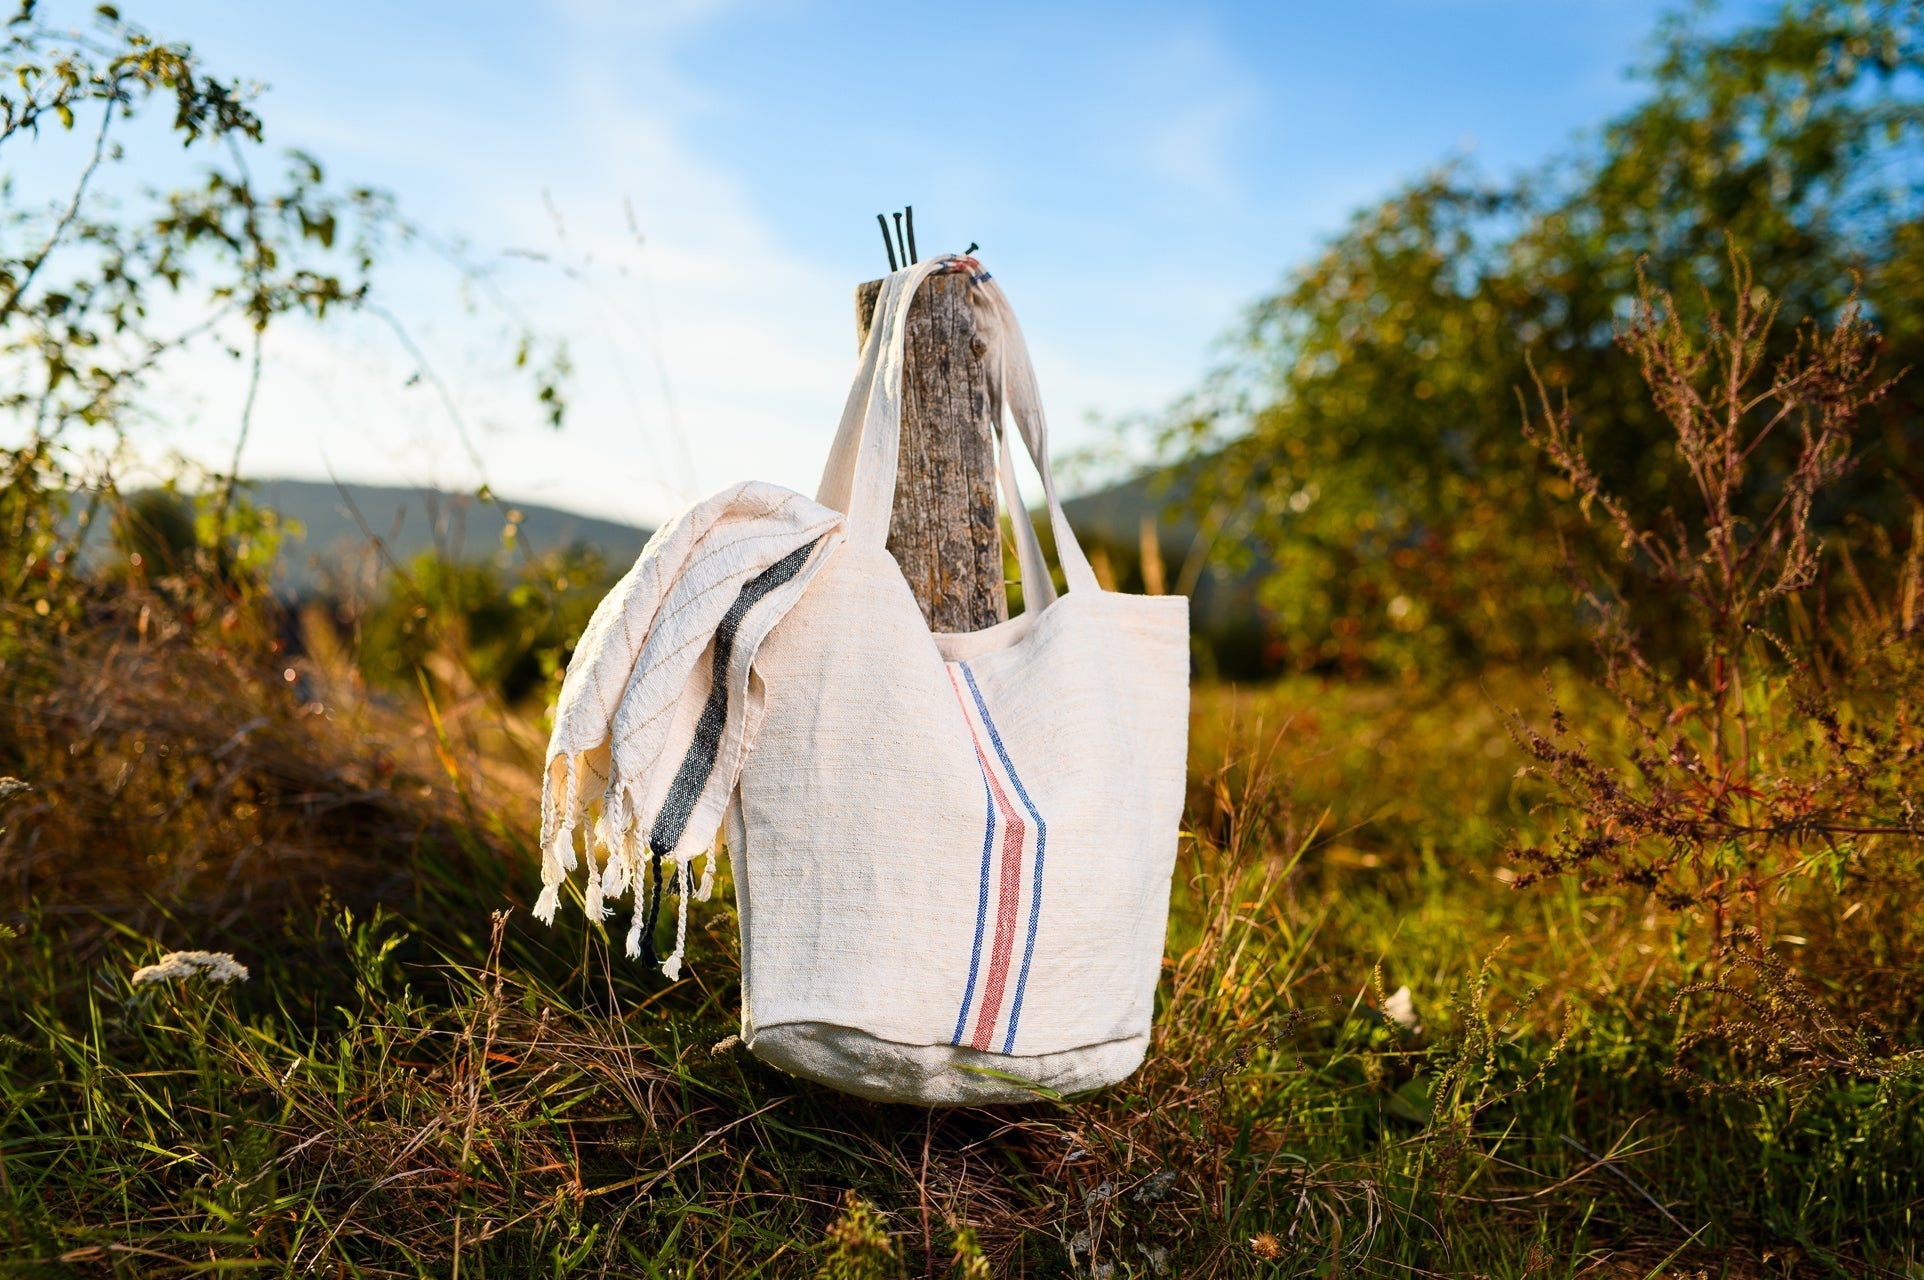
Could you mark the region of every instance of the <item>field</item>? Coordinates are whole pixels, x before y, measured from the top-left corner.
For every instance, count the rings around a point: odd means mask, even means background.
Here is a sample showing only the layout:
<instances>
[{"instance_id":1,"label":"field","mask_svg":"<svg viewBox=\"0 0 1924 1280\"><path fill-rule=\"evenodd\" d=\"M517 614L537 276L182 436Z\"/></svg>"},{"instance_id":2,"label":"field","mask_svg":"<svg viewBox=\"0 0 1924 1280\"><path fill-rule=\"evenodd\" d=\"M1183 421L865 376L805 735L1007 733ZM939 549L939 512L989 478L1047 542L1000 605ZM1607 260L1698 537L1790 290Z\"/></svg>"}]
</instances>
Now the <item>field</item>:
<instances>
[{"instance_id":1,"label":"field","mask_svg":"<svg viewBox=\"0 0 1924 1280\"><path fill-rule=\"evenodd\" d=\"M1445 688L1309 680L1195 692L1191 797L1154 1052L1134 1080L1089 1099L936 1114L857 1102L768 1070L735 1046L736 928L725 892L699 918L689 977L671 986L584 933L577 913L552 932L531 921L532 726L510 717L368 696L349 671L310 654L290 683L266 644L209 658L191 622L163 628L160 594L123 609L76 664L16 649L12 664L49 682L8 711L6 767L29 784L3 810L14 927L4 941L0 1153L8 1270L19 1274L642 1275L1401 1275L1567 1276L1917 1274L1924 1096L1914 1075L1835 1072L1731 1089L1756 1062L1714 1042L1688 1047L1715 1001L1679 994L1707 976L1688 918L1635 891L1582 892L1567 880L1518 890L1505 846L1552 821L1527 803L1509 709L1547 716L1543 673L1501 671ZM1795 948L1814 957L1903 944L1906 912L1878 903L1839 911L1785 903ZM228 985L193 976L134 986L133 971L174 947L233 952L251 976ZM1551 676L1573 716L1596 697L1568 673ZM1884 998L1914 1008L1895 955Z\"/></svg>"},{"instance_id":2,"label":"field","mask_svg":"<svg viewBox=\"0 0 1924 1280\"><path fill-rule=\"evenodd\" d=\"M0 141L16 159L46 137L82 157L67 186L25 160L0 179L0 1193L0 1274L34 1276L830 1277L1920 1277L1924 1272L1924 374L1924 28L1915 2L1799 0L1744 16L1693 5L1656 28L1636 103L1536 169L1499 178L1456 156L1365 205L1244 313L1220 369L1107 441L1134 476L1081 508L1110 522L1084 531L1109 586L1196 593L1189 787L1151 1055L1135 1077L1092 1096L941 1113L861 1103L765 1068L738 1043L738 934L727 887L693 918L686 975L671 985L569 911L552 931L530 920L545 717L587 616L629 554L614 543L533 546L565 513L513 507L492 490L463 402L391 305L385 265L433 256L492 325L483 401L519 387L523 432L565 428L573 385L567 341L531 326L501 281L548 259L509 240L471 251L301 152L266 156L258 85L98 5L86 30L22 4L0 38ZM285 331L366 324L400 344L392 380L439 404L478 477L452 526L499 534L468 560L355 515L357 573L325 565L287 605L289 519L249 482L248 437L310 431L255 401ZM232 396L219 466L170 454L170 412ZM1077 201L1090 245L1155 242L1096 224L1122 201ZM380 131L453 152L400 113Z\"/></svg>"}]
</instances>

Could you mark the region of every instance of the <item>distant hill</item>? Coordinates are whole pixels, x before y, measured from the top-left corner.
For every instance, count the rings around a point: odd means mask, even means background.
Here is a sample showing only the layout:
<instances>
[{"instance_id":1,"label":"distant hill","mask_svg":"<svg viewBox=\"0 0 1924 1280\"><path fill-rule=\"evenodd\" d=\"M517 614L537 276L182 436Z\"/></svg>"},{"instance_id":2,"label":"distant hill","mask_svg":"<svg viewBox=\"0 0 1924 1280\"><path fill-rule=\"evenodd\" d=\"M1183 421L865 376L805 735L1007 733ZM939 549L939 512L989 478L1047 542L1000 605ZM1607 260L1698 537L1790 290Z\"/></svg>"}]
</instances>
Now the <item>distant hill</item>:
<instances>
[{"instance_id":1,"label":"distant hill","mask_svg":"<svg viewBox=\"0 0 1924 1280\"><path fill-rule=\"evenodd\" d=\"M1154 518L1163 555L1178 564L1188 554L1199 529L1186 507L1190 486L1185 477L1149 471L1064 501L1063 508L1080 539L1133 548L1139 546L1141 523L1146 515Z\"/></svg>"},{"instance_id":2,"label":"distant hill","mask_svg":"<svg viewBox=\"0 0 1924 1280\"><path fill-rule=\"evenodd\" d=\"M1169 589L1177 589L1192 556L1194 580L1189 586L1191 626L1198 643L1197 658L1211 674L1250 678L1271 672L1274 664L1258 599L1259 586L1274 566L1257 548L1247 568L1233 574L1210 562L1210 553L1225 550L1220 532L1205 533L1192 513L1193 470L1149 471L1063 502L1065 513L1091 558L1103 555L1122 589L1140 589L1142 530L1145 519L1152 519Z\"/></svg>"},{"instance_id":3,"label":"distant hill","mask_svg":"<svg viewBox=\"0 0 1924 1280\"><path fill-rule=\"evenodd\" d=\"M303 526L303 537L286 543L276 584L290 597L376 593L384 560L369 536L379 539L388 556L404 564L428 549L473 562L499 557L509 511L520 512L519 542L532 554L562 549L580 541L597 549L611 568L620 573L637 557L652 531L551 507L501 499L483 503L470 494L453 494L425 488L272 480L250 484L256 502ZM1141 475L1065 501L1065 512L1092 556L1100 556L1123 590L1140 590L1141 527L1145 516L1154 517L1168 581L1173 587L1185 561L1197 548L1198 524L1184 511L1185 477ZM1225 673L1249 673L1264 668L1254 589L1265 565L1229 578L1216 571L1203 572L1193 586L1192 624Z\"/></svg>"},{"instance_id":4,"label":"distant hill","mask_svg":"<svg viewBox=\"0 0 1924 1280\"><path fill-rule=\"evenodd\" d=\"M537 554L583 541L599 549L612 566L624 567L636 557L653 531L555 508L500 499L483 504L471 495L423 488L283 480L252 481L248 488L258 503L303 526L304 538L289 541L285 554L290 584L311 589L345 565L372 554L369 533L379 538L393 557L403 563L432 548L462 559L481 560L498 555L508 511L521 512L520 539ZM1081 538L1136 553L1142 516L1154 514L1172 574L1190 549L1196 534L1195 522L1185 514L1173 519L1165 510L1180 493L1165 493L1147 477L1136 477L1066 501L1065 510Z\"/></svg>"},{"instance_id":5,"label":"distant hill","mask_svg":"<svg viewBox=\"0 0 1924 1280\"><path fill-rule=\"evenodd\" d=\"M502 553L502 534L511 511L520 512L518 540L532 553L563 549L579 541L598 549L611 567L622 570L635 559L653 531L551 507L500 499L483 503L470 494L454 494L423 488L282 480L254 481L249 487L256 502L303 526L303 537L288 542L283 551L282 587L294 595L309 595L355 583L369 584L381 561L369 535L378 538L392 558L404 564L425 551L437 549L459 560L486 560Z\"/></svg>"}]
</instances>

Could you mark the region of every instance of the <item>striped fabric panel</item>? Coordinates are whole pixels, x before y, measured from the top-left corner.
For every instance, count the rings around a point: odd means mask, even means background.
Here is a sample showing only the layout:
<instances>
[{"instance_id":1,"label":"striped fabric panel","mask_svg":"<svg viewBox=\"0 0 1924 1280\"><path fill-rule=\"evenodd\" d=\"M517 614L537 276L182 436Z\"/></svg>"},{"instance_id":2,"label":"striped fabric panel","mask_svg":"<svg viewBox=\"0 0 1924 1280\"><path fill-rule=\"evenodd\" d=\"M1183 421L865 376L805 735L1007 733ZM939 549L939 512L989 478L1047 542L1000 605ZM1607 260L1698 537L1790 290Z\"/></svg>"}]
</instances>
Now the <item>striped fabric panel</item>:
<instances>
[{"instance_id":1,"label":"striped fabric panel","mask_svg":"<svg viewBox=\"0 0 1924 1280\"><path fill-rule=\"evenodd\" d=\"M986 765L978 746L976 753L982 772L986 811L976 921L967 981L951 1042L953 1046L961 1044L978 976L981 948L988 910L990 873L996 824L996 811Z\"/></svg>"},{"instance_id":2,"label":"striped fabric panel","mask_svg":"<svg viewBox=\"0 0 1924 1280\"><path fill-rule=\"evenodd\" d=\"M976 757L985 790L985 828L978 889L977 912L968 976L951 1043L994 1052L997 1026L1002 1023L1001 1054L1013 1053L1019 1018L1034 951L1046 847L1046 825L1021 780L972 672L965 663L951 663L946 666ZM1023 938L1022 955L1004 1020L1004 1004L1019 936ZM1031 844L1035 852L1026 896L1022 888ZM986 973L983 968L984 935L989 939ZM971 1005L975 1004L973 1029L970 1025Z\"/></svg>"}]
</instances>

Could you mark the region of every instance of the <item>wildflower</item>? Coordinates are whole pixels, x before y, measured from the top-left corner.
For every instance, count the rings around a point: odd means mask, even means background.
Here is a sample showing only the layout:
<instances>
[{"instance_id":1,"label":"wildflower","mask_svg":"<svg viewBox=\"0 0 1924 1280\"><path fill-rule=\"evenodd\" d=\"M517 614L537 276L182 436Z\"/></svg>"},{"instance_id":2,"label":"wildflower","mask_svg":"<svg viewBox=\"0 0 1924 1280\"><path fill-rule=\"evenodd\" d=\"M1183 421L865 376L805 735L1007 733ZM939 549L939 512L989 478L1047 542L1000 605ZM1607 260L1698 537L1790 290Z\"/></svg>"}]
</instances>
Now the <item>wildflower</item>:
<instances>
[{"instance_id":1,"label":"wildflower","mask_svg":"<svg viewBox=\"0 0 1924 1280\"><path fill-rule=\"evenodd\" d=\"M993 1275L988 1262L982 1252L973 1228L963 1224L955 1233L952 1266L956 1280L992 1280Z\"/></svg>"},{"instance_id":2,"label":"wildflower","mask_svg":"<svg viewBox=\"0 0 1924 1280\"><path fill-rule=\"evenodd\" d=\"M133 974L132 981L135 986L162 982L175 978L189 978L200 976L223 984L248 980L250 971L230 954L222 952L182 951L165 954L157 963L142 967Z\"/></svg>"},{"instance_id":3,"label":"wildflower","mask_svg":"<svg viewBox=\"0 0 1924 1280\"><path fill-rule=\"evenodd\" d=\"M845 1193L843 1214L828 1226L826 1233L828 1246L826 1262L821 1272L826 1276L886 1275L895 1270L896 1257L895 1247L881 1213L851 1188Z\"/></svg>"},{"instance_id":4,"label":"wildflower","mask_svg":"<svg viewBox=\"0 0 1924 1280\"><path fill-rule=\"evenodd\" d=\"M1266 1260L1273 1260L1279 1258L1283 1251L1280 1241L1273 1233L1263 1232L1250 1239L1249 1243L1252 1250L1257 1256Z\"/></svg>"},{"instance_id":5,"label":"wildflower","mask_svg":"<svg viewBox=\"0 0 1924 1280\"><path fill-rule=\"evenodd\" d=\"M711 1056L720 1056L730 1052L741 1045L740 1036L731 1034L714 1044L710 1050Z\"/></svg>"}]
</instances>

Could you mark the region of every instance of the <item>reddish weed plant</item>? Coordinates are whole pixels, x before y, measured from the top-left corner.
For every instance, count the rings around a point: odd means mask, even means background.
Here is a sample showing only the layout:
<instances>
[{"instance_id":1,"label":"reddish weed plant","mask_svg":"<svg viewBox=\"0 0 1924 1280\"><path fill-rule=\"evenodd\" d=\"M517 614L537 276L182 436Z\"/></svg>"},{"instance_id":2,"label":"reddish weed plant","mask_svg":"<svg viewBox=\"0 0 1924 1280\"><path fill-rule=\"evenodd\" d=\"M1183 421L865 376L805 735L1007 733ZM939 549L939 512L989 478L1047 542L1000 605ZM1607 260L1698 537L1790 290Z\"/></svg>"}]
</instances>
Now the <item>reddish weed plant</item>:
<instances>
[{"instance_id":1,"label":"reddish weed plant","mask_svg":"<svg viewBox=\"0 0 1924 1280\"><path fill-rule=\"evenodd\" d=\"M1683 1038L1685 1056L1718 1040L1756 1068L1749 1084L1766 1088L1819 1070L1883 1076L1917 1062L1893 1028L1915 1022L1923 941L1911 907L1920 889L1924 736L1915 713L1924 690L1917 609L1924 514L1881 523L1850 512L1828 541L1815 519L1831 486L1863 461L1852 449L1860 414L1894 384L1878 367L1879 338L1852 297L1828 326L1806 323L1786 356L1769 355L1779 310L1737 250L1730 255L1729 307L1692 324L1669 294L1644 281L1618 345L1636 362L1673 437L1687 501L1644 520L1597 476L1570 410L1541 385L1524 433L1571 485L1581 516L1614 535L1623 554L1607 573L1571 573L1588 612L1615 722L1575 725L1559 706L1545 728L1512 718L1533 775L1565 817L1546 842L1516 838L1517 886L1573 877L1589 892L1642 891L1697 940L1698 980L1682 987L1678 1003L1704 997L1721 1013ZM1661 654L1643 639L1651 605L1683 614Z\"/></svg>"}]
</instances>

